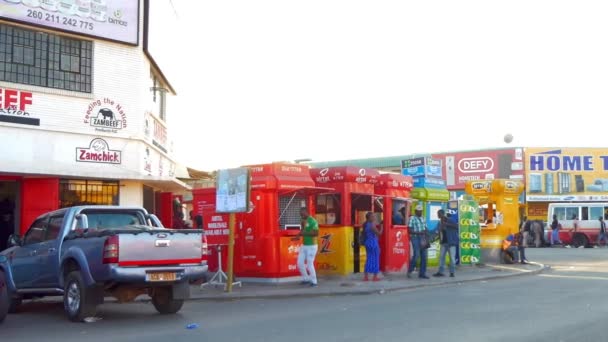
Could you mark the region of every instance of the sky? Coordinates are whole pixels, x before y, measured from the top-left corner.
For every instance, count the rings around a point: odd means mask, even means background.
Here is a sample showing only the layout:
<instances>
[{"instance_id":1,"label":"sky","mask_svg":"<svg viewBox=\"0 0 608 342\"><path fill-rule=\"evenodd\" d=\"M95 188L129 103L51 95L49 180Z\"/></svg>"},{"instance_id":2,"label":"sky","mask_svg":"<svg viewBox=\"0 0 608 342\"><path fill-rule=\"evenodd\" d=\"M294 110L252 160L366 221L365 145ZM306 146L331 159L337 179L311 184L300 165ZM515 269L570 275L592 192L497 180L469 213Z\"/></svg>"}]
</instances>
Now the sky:
<instances>
[{"instance_id":1,"label":"sky","mask_svg":"<svg viewBox=\"0 0 608 342\"><path fill-rule=\"evenodd\" d=\"M169 103L170 129L175 141L176 158L180 163L202 170L212 170L256 163L310 159L318 161L390 156L418 153L505 147L504 134L514 135L512 146L580 147L608 147L605 118L608 108L608 26L606 1L490 1L358 1L319 0L297 1L208 1L172 0L175 10L167 20L155 26L156 38L163 43L157 59L179 95Z\"/></svg>"}]
</instances>

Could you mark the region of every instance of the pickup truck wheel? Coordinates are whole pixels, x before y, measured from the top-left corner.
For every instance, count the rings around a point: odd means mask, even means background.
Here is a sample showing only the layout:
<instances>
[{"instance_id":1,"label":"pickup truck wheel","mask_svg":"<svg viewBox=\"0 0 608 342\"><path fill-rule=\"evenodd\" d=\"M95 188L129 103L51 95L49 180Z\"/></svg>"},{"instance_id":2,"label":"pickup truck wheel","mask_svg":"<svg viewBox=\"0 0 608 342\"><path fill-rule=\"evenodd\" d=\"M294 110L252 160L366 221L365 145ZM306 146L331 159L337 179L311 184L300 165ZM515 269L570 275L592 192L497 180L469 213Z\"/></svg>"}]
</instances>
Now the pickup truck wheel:
<instances>
[{"instance_id":1,"label":"pickup truck wheel","mask_svg":"<svg viewBox=\"0 0 608 342\"><path fill-rule=\"evenodd\" d=\"M169 289L156 289L152 297L152 302L156 310L161 314L174 314L181 310L183 305L184 301L175 299L172 298L172 291Z\"/></svg>"},{"instance_id":2,"label":"pickup truck wheel","mask_svg":"<svg viewBox=\"0 0 608 342\"><path fill-rule=\"evenodd\" d=\"M81 322L88 317L93 317L96 313L96 305L92 304L88 295L86 286L80 271L74 271L69 273L65 281L64 296L64 309L69 319L74 322Z\"/></svg>"},{"instance_id":3,"label":"pickup truck wheel","mask_svg":"<svg viewBox=\"0 0 608 342\"><path fill-rule=\"evenodd\" d=\"M0 272L0 323L2 323L6 317L8 313L9 307L9 300L10 302L8 291L8 287L6 282L6 278L3 272L1 270Z\"/></svg>"}]
</instances>

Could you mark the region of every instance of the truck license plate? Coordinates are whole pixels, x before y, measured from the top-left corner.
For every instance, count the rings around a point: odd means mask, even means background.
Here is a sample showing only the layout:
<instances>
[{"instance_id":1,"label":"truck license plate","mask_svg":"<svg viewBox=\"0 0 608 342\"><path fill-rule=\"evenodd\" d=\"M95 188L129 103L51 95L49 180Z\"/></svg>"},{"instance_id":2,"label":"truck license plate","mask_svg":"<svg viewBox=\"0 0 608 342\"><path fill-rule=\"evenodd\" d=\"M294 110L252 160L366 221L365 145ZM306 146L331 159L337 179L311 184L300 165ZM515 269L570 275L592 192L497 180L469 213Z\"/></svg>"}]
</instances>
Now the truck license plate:
<instances>
[{"instance_id":1,"label":"truck license plate","mask_svg":"<svg viewBox=\"0 0 608 342\"><path fill-rule=\"evenodd\" d=\"M151 282L158 282L175 281L176 279L176 273L174 272L156 272L152 273L147 273L146 276L146 281Z\"/></svg>"}]
</instances>

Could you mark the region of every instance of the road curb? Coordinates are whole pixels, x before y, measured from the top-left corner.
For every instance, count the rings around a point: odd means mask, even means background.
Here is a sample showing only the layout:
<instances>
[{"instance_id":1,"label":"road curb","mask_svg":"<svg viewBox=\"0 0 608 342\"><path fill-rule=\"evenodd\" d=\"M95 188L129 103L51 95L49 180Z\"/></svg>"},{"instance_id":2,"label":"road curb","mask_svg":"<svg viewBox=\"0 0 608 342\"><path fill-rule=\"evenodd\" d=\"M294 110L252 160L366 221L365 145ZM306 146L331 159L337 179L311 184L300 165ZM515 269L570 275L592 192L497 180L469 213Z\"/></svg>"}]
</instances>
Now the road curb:
<instances>
[{"instance_id":1,"label":"road curb","mask_svg":"<svg viewBox=\"0 0 608 342\"><path fill-rule=\"evenodd\" d=\"M194 297L189 300L194 301L210 301L223 302L244 300L251 299L274 299L297 298L331 297L340 296L352 296L361 295L380 294L392 292L404 291L432 287L440 287L450 285L458 285L467 283L503 279L529 275L537 275L550 268L546 265L538 263L531 263L538 266L536 270L511 272L507 274L489 276L472 279L467 279L459 281L445 281L437 283L421 284L402 286L398 286L390 288L370 289L347 291L333 291L322 293L310 292L312 293L291 293L269 294L258 295L252 294L235 294L230 296L204 297ZM485 265L497 269L503 268L497 265Z\"/></svg>"}]
</instances>

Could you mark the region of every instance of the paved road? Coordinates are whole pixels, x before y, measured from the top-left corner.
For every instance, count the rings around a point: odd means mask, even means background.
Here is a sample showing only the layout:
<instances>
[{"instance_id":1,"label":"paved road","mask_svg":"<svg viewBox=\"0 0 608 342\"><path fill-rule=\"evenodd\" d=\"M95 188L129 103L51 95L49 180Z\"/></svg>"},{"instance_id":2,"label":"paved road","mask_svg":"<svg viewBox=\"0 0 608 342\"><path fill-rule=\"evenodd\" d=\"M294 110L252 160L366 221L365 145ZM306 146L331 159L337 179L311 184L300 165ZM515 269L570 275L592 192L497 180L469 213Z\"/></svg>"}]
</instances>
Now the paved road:
<instances>
[{"instance_id":1,"label":"paved road","mask_svg":"<svg viewBox=\"0 0 608 342\"><path fill-rule=\"evenodd\" d=\"M529 249L529 259L554 265L554 269L538 276L517 277L506 280L481 282L366 296L330 297L284 300L250 300L220 303L203 301L189 303L179 315L162 317L156 314L151 306L146 304L104 305L101 309L102 321L90 324L74 324L66 321L60 305L39 303L26 306L27 311L18 315L11 315L0 329L1 341L109 341L305 341L409 341L413 340L458 341L600 341L606 340L608 309L608 249ZM199 323L200 327L194 330L184 329L187 323Z\"/></svg>"}]
</instances>

